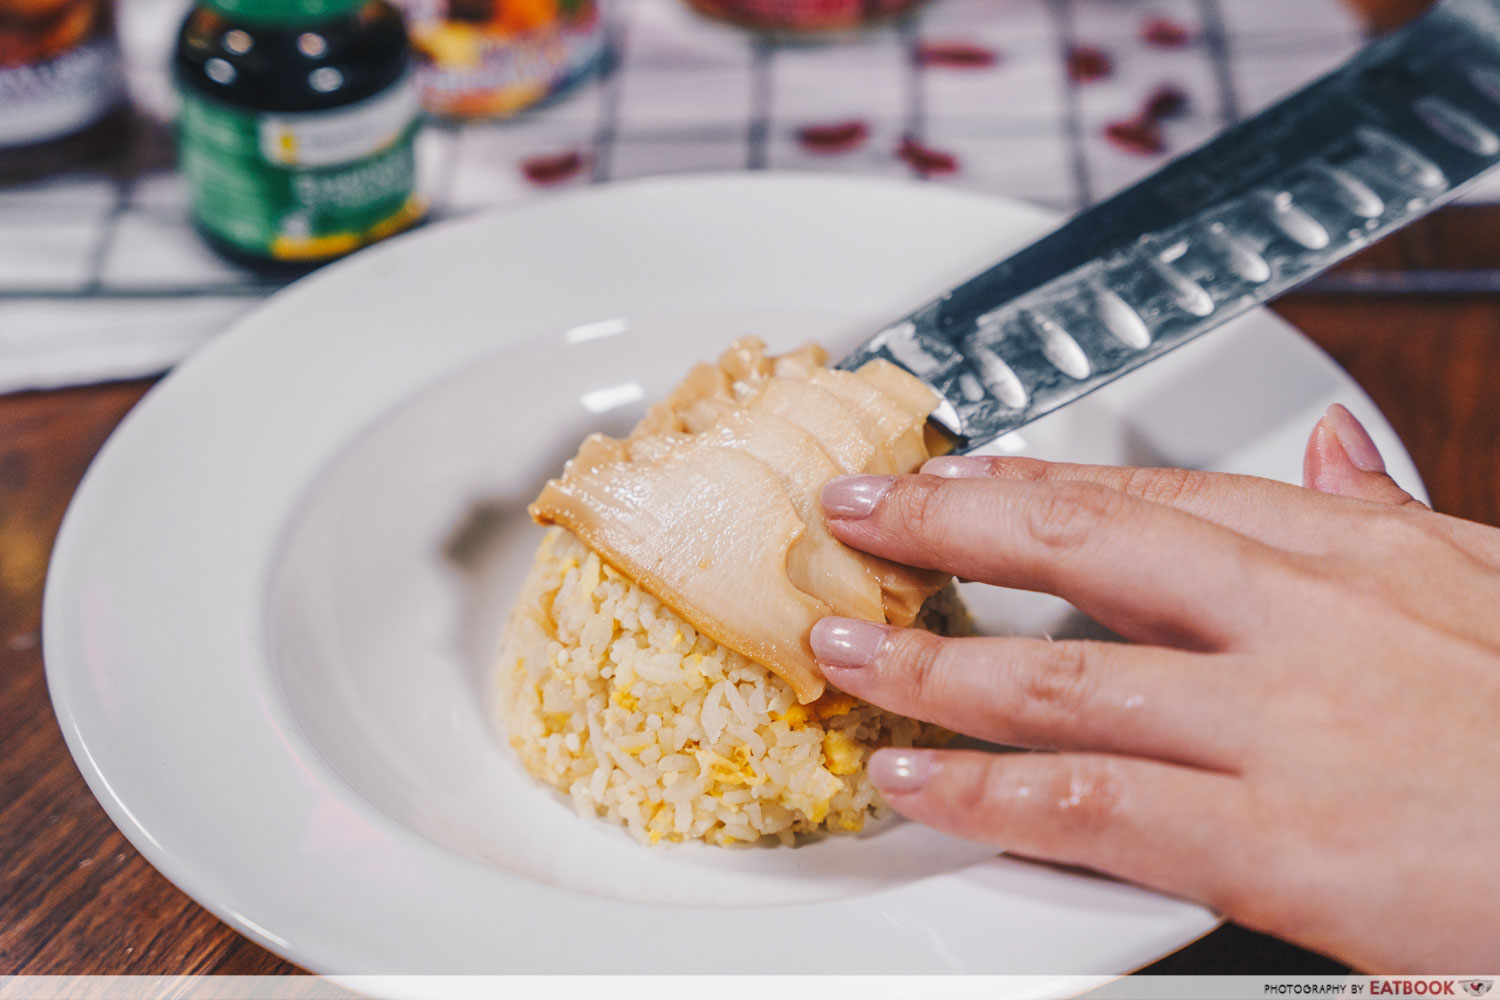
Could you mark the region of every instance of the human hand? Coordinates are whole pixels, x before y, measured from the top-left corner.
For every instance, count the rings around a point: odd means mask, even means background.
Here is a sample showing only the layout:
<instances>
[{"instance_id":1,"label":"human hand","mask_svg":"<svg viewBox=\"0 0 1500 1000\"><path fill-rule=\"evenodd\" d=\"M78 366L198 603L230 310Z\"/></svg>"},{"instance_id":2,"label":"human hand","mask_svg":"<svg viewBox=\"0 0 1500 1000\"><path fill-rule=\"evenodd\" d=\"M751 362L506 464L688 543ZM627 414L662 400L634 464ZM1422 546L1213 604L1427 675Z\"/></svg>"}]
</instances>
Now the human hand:
<instances>
[{"instance_id":1,"label":"human hand","mask_svg":"<svg viewBox=\"0 0 1500 1000\"><path fill-rule=\"evenodd\" d=\"M957 457L930 460L918 476L846 476L827 485L822 500L833 534L856 548L912 565L947 570L965 579L1059 595L1132 642L1053 641L1029 638L950 638L841 618L824 619L812 632L812 646L832 684L867 701L983 739L1057 754L882 749L870 759L870 775L890 806L915 820L1025 856L1087 867L1205 903L1234 920L1375 972L1448 972L1494 967L1500 950L1500 530L1431 512L1389 479L1373 443L1347 411L1335 406L1314 429L1305 461L1306 489L1257 478L1176 470L1073 466L1026 459Z\"/></svg>"}]
</instances>

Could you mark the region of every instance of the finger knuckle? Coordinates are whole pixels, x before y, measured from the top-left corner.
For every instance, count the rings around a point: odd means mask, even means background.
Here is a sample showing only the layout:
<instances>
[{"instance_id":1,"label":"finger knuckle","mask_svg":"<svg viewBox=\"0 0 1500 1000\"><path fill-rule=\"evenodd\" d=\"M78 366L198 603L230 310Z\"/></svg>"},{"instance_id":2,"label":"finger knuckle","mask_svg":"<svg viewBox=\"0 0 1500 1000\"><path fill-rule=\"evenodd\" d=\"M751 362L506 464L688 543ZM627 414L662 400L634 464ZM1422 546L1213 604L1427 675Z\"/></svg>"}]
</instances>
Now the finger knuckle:
<instances>
[{"instance_id":1,"label":"finger knuckle","mask_svg":"<svg viewBox=\"0 0 1500 1000\"><path fill-rule=\"evenodd\" d=\"M1056 809L1062 820L1077 833L1088 834L1099 832L1118 824L1125 812L1125 797L1124 784L1118 769L1108 758L1080 758L1071 760L1060 774L1055 792Z\"/></svg>"},{"instance_id":2,"label":"finger knuckle","mask_svg":"<svg viewBox=\"0 0 1500 1000\"><path fill-rule=\"evenodd\" d=\"M996 474L1005 478L1022 481L1036 482L1048 479L1054 464L1033 458L1017 456L1007 456L994 459L994 469Z\"/></svg>"},{"instance_id":3,"label":"finger knuckle","mask_svg":"<svg viewBox=\"0 0 1500 1000\"><path fill-rule=\"evenodd\" d=\"M1366 518L1360 528L1360 545L1367 551L1406 555L1427 550L1432 547L1437 536L1434 530L1435 525L1418 510L1403 506L1373 513Z\"/></svg>"},{"instance_id":4,"label":"finger knuckle","mask_svg":"<svg viewBox=\"0 0 1500 1000\"><path fill-rule=\"evenodd\" d=\"M1306 607L1319 608L1329 614L1363 614L1369 622L1407 614L1413 593L1411 578L1380 571L1393 560L1405 560L1415 564L1429 564L1449 546L1425 519L1398 508L1369 514L1355 529L1357 541L1320 558L1283 558L1283 567L1290 570L1285 592L1302 594Z\"/></svg>"},{"instance_id":5,"label":"finger knuckle","mask_svg":"<svg viewBox=\"0 0 1500 1000\"><path fill-rule=\"evenodd\" d=\"M989 767L971 763L970 766L957 768L945 797L949 806L953 809L956 815L971 820L995 813L997 804L991 790Z\"/></svg>"},{"instance_id":6,"label":"finger knuckle","mask_svg":"<svg viewBox=\"0 0 1500 1000\"><path fill-rule=\"evenodd\" d=\"M1142 468L1129 470L1124 481L1124 491L1147 501L1170 506L1187 504L1199 498L1208 488L1209 480L1202 472L1177 468Z\"/></svg>"},{"instance_id":7,"label":"finger knuckle","mask_svg":"<svg viewBox=\"0 0 1500 1000\"><path fill-rule=\"evenodd\" d=\"M946 645L942 640L918 631L902 633L898 655L901 663L900 682L904 703L920 706L930 705L940 699L946 673Z\"/></svg>"},{"instance_id":8,"label":"finger knuckle","mask_svg":"<svg viewBox=\"0 0 1500 1000\"><path fill-rule=\"evenodd\" d=\"M1031 537L1044 548L1054 550L1075 548L1095 534L1115 510L1119 494L1105 487L1083 482L1056 483L1028 505L1025 526Z\"/></svg>"},{"instance_id":9,"label":"finger knuckle","mask_svg":"<svg viewBox=\"0 0 1500 1000\"><path fill-rule=\"evenodd\" d=\"M1271 592L1296 596L1298 602L1314 619L1346 613L1354 606L1378 597L1377 593L1366 588L1366 575L1350 560L1340 556L1318 558L1287 554L1276 560L1266 586Z\"/></svg>"},{"instance_id":10,"label":"finger knuckle","mask_svg":"<svg viewBox=\"0 0 1500 1000\"><path fill-rule=\"evenodd\" d=\"M919 534L925 529L938 527L943 519L945 481L930 479L926 477L910 477L903 481L901 487L895 491L896 513L898 521L908 530Z\"/></svg>"},{"instance_id":11,"label":"finger knuckle","mask_svg":"<svg viewBox=\"0 0 1500 1000\"><path fill-rule=\"evenodd\" d=\"M1023 714L1032 716L1072 718L1087 706L1096 689L1095 646L1080 642L1049 642L1040 656L1024 668L1025 676L1020 686L1023 702Z\"/></svg>"}]
</instances>

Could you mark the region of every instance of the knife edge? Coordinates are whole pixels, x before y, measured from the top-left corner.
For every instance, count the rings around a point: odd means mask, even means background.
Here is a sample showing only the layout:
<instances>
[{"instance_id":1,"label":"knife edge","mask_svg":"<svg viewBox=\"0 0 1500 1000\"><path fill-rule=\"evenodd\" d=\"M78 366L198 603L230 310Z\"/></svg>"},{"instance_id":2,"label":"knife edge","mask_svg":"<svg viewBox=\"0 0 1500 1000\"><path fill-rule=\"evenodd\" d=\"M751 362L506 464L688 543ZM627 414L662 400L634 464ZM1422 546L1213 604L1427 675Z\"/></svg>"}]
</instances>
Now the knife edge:
<instances>
[{"instance_id":1,"label":"knife edge","mask_svg":"<svg viewBox=\"0 0 1500 1000\"><path fill-rule=\"evenodd\" d=\"M1464 186L1500 162L1500 0L1444 0L1411 26L1368 45L1340 67L1166 166L877 333L839 364L851 370L878 356L903 366L938 392L943 401L933 417L965 452L1077 399L1302 282L1448 201Z\"/></svg>"}]
</instances>

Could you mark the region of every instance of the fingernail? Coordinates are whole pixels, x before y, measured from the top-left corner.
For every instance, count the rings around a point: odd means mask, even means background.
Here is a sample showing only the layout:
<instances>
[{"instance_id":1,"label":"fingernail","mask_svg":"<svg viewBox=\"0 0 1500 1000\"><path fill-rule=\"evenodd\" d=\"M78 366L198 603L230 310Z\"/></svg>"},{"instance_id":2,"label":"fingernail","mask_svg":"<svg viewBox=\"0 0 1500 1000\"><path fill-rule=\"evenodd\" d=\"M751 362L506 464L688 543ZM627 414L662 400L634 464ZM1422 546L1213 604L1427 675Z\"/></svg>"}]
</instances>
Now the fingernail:
<instances>
[{"instance_id":1,"label":"fingernail","mask_svg":"<svg viewBox=\"0 0 1500 1000\"><path fill-rule=\"evenodd\" d=\"M992 464L990 459L976 456L945 456L928 460L921 468L921 473L944 478L960 479L985 477L990 473Z\"/></svg>"},{"instance_id":2,"label":"fingernail","mask_svg":"<svg viewBox=\"0 0 1500 1000\"><path fill-rule=\"evenodd\" d=\"M830 617L821 620L812 628L809 640L819 664L840 668L853 668L864 667L872 663L883 645L888 629L885 625L857 619Z\"/></svg>"},{"instance_id":3,"label":"fingernail","mask_svg":"<svg viewBox=\"0 0 1500 1000\"><path fill-rule=\"evenodd\" d=\"M1304 455L1303 472L1303 486L1323 493L1344 494L1353 484L1355 468L1328 421L1320 420L1315 426L1311 435Z\"/></svg>"},{"instance_id":4,"label":"fingernail","mask_svg":"<svg viewBox=\"0 0 1500 1000\"><path fill-rule=\"evenodd\" d=\"M894 477L881 475L851 475L833 478L823 488L821 495L823 509L828 516L844 519L861 519L870 515L894 481Z\"/></svg>"},{"instance_id":5,"label":"fingernail","mask_svg":"<svg viewBox=\"0 0 1500 1000\"><path fill-rule=\"evenodd\" d=\"M886 794L904 794L919 791L927 782L933 769L934 756L931 751L887 748L877 751L871 758L868 765L869 777L878 790Z\"/></svg>"},{"instance_id":6,"label":"fingernail","mask_svg":"<svg viewBox=\"0 0 1500 1000\"><path fill-rule=\"evenodd\" d=\"M1325 413L1323 420L1332 431L1351 463L1359 470L1369 472L1385 472L1385 465L1377 447L1362 424L1341 404L1332 404Z\"/></svg>"}]
</instances>

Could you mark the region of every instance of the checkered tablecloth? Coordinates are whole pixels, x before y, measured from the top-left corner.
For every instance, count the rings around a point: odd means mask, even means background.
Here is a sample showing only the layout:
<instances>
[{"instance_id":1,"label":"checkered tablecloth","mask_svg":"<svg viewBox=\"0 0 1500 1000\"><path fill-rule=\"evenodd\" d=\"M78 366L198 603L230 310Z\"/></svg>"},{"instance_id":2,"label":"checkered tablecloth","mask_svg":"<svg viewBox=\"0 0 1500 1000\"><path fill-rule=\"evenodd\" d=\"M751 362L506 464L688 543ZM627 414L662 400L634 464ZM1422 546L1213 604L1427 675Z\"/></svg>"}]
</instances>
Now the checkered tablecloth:
<instances>
[{"instance_id":1,"label":"checkered tablecloth","mask_svg":"<svg viewBox=\"0 0 1500 1000\"><path fill-rule=\"evenodd\" d=\"M772 43L697 16L677 0L605 0L605 70L545 107L509 122L429 126L419 141L420 180L438 219L555 195L574 187L654 174L706 170L842 171L923 179L1019 198L1068 212L1096 201L1345 58L1361 42L1357 23L1336 0L934 0L910 21L835 43ZM184 186L171 164L172 97L166 66L183 0L119 0L131 95L147 123L111 173L65 175L23 188L0 189L0 391L148 374L166 369L277 287L279 282L231 265L206 248L191 229ZM1162 152L1133 149L1106 134L1165 83L1187 95L1186 112L1165 124ZM852 148L832 153L806 141L806 129L857 122L866 137ZM1112 65L1107 75L1090 81L1069 70L1069 53L1082 48L1100 51ZM575 155L582 169L545 185L527 177L541 161ZM1143 37L1143 25L1155 17L1188 30L1186 44L1165 45ZM920 157L898 155L907 139L953 170L922 170ZM968 58L943 57L958 42Z\"/></svg>"}]
</instances>

